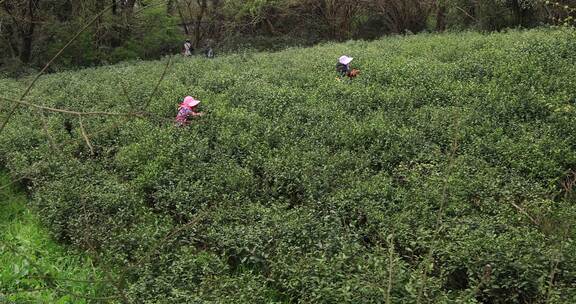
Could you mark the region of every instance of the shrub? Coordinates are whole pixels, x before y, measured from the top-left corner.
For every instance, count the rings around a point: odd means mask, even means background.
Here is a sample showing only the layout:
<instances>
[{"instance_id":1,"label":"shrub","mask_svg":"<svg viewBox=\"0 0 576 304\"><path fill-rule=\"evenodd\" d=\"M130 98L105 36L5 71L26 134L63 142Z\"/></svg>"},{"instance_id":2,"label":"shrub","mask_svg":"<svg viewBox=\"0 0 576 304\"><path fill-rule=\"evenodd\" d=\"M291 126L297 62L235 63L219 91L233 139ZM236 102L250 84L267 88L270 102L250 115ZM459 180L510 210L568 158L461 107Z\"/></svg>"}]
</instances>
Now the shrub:
<instances>
[{"instance_id":1,"label":"shrub","mask_svg":"<svg viewBox=\"0 0 576 304\"><path fill-rule=\"evenodd\" d=\"M412 303L417 301L515 303L573 303L576 253L573 245L575 206L572 184L576 168L574 100L576 42L573 29L541 29L484 35L477 33L392 37L378 41L329 44L307 49L292 48L276 54L248 53L209 59L175 57L155 95L151 95L167 61L126 63L114 66L50 75L41 79L27 98L42 104L71 109L125 112L145 109L161 119L85 118L83 122L94 151L86 147L77 118L48 112L45 126L37 111L21 107L0 138L0 158L11 173L28 178L34 205L49 228L61 240L96 253L117 265L128 298L141 303L204 302L269 302L370 303L386 301ZM190 94L200 99L207 115L180 129L171 123L179 98ZM338 82L333 68L337 57L345 52L357 58L353 64L363 71L354 81ZM17 97L27 82L0 80L0 90ZM46 142L46 128L57 145Z\"/></svg>"}]
</instances>

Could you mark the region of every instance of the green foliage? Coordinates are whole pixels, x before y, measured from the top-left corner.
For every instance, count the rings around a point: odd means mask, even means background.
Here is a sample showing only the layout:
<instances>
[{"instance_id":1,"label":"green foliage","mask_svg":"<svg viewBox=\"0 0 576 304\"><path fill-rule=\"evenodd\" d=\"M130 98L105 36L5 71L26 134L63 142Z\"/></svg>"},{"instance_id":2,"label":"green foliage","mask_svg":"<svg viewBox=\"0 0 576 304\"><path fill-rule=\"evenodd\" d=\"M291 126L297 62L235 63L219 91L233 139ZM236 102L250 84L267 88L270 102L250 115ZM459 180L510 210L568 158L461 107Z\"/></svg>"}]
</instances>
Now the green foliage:
<instances>
[{"instance_id":1,"label":"green foliage","mask_svg":"<svg viewBox=\"0 0 576 304\"><path fill-rule=\"evenodd\" d=\"M137 303L253 302L352 303L417 303L420 299L435 303L571 303L575 300L576 264L575 230L576 200L573 190L576 168L575 67L576 43L574 30L562 28L487 34L420 35L291 49L278 53L238 54L210 60L175 57L155 96L150 96L167 61L134 63L45 76L27 98L45 105L78 110L138 111L152 98L147 110L162 118L173 119L179 98L190 94L200 99L207 115L180 129L161 119L125 119L121 117L86 117L83 122L94 150L93 156L85 143L76 117L46 113L46 127L57 145L49 145L39 112L23 107L0 136L0 158L15 175L24 175L42 220L62 242L99 253L107 261L124 270L126 297ZM344 53L351 55L363 73L352 81L336 81L335 60ZM19 83L2 79L0 89L13 98L24 90L26 79Z\"/></svg>"},{"instance_id":2,"label":"green foliage","mask_svg":"<svg viewBox=\"0 0 576 304\"><path fill-rule=\"evenodd\" d=\"M81 255L70 255L71 251L66 251L51 240L50 236L40 224L38 217L25 207L26 196L10 188L3 188L0 193L0 303L88 303L85 297L74 296L78 294L85 296L103 295L107 284L102 282L104 276L93 267L93 261ZM0 173L0 181L3 186L7 185L10 181L5 173Z\"/></svg>"},{"instance_id":3,"label":"green foliage","mask_svg":"<svg viewBox=\"0 0 576 304\"><path fill-rule=\"evenodd\" d=\"M172 0L168 1L150 0L86 0L79 2L60 0L43 1L35 0L21 0L0 6L0 75L16 77L33 73L34 69L40 69L95 17L100 16L61 54L48 71L53 72L76 68L108 64L139 59L154 59L181 52L185 38L191 39L198 54L208 45L215 48L218 54L255 50L276 51L295 46L308 46L327 41L355 39L376 39L384 35L415 33L426 31L467 30L497 31L519 27L529 28L544 24L558 24L573 25L576 17L575 0L546 1L542 0L373 0L367 1L345 0ZM106 9L112 2L116 5Z\"/></svg>"},{"instance_id":4,"label":"green foliage","mask_svg":"<svg viewBox=\"0 0 576 304\"><path fill-rule=\"evenodd\" d=\"M175 26L177 19L166 14L165 8L158 6L143 10L138 16L138 22L131 30L131 34L129 38L124 40L121 45L113 49L111 53L103 53L101 59L114 63L137 58L144 59L153 59L165 55L178 53L183 39L179 29Z\"/></svg>"}]
</instances>

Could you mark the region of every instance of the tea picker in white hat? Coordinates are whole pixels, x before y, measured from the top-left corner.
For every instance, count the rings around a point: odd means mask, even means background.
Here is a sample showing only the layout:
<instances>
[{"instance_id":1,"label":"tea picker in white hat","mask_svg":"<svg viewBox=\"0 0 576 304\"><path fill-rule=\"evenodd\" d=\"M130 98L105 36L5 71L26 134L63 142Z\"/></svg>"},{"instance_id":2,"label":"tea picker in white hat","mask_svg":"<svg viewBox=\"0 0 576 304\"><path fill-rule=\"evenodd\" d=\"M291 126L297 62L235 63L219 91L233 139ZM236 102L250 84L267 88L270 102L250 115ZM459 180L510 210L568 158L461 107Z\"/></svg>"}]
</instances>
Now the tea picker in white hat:
<instances>
[{"instance_id":1,"label":"tea picker in white hat","mask_svg":"<svg viewBox=\"0 0 576 304\"><path fill-rule=\"evenodd\" d=\"M338 59L338 62L336 66L336 70L340 77L348 76L349 78L353 78L357 76L358 75L360 71L356 69L351 69L350 64L354 58L344 55Z\"/></svg>"}]
</instances>

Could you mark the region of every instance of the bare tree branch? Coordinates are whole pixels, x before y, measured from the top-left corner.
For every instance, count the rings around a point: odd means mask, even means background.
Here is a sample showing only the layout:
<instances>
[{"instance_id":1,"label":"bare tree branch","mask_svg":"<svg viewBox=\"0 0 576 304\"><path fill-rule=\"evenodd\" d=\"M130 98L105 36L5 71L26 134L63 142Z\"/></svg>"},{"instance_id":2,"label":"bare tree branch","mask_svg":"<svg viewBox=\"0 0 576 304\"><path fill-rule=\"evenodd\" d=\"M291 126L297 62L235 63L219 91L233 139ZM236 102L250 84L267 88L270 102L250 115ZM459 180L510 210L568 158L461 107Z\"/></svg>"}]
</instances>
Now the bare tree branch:
<instances>
[{"instance_id":1,"label":"bare tree branch","mask_svg":"<svg viewBox=\"0 0 576 304\"><path fill-rule=\"evenodd\" d=\"M36 76L32 82L27 88L20 98L21 100L25 98L28 94L37 81L44 73L48 68L64 51L66 49L87 29L103 15L106 11L112 7L112 5L107 7L103 10L88 23L63 47L60 50L44 67ZM16 104L10 111L0 127L0 134L3 131L13 115L14 115L17 109L19 108L20 104Z\"/></svg>"},{"instance_id":2,"label":"bare tree branch","mask_svg":"<svg viewBox=\"0 0 576 304\"><path fill-rule=\"evenodd\" d=\"M2 186L0 186L0 191L6 189L15 184L19 182L25 178L26 177L20 177L20 178L13 180L6 184Z\"/></svg>"},{"instance_id":3,"label":"bare tree branch","mask_svg":"<svg viewBox=\"0 0 576 304\"><path fill-rule=\"evenodd\" d=\"M139 117L154 116L150 113L140 112L127 112L123 113L117 112L92 111L88 112L83 112L71 110L49 107L36 104L26 101L21 100L17 100L5 97L0 96L0 100L8 101L14 103L18 105L24 105L38 109L46 111L66 114L80 116L122 116L131 117L129 116Z\"/></svg>"},{"instance_id":4,"label":"bare tree branch","mask_svg":"<svg viewBox=\"0 0 576 304\"><path fill-rule=\"evenodd\" d=\"M458 114L455 114L454 120L453 133L451 147L446 156L446 168L444 172L445 176L443 182L439 208L437 215L435 227L435 231L431 245L426 256L421 262L422 268L421 282L418 290L416 303L420 304L425 291L429 273L428 264L433 261L435 248L434 246L440 236L444 226L445 208L450 196L449 190L450 184L450 176L456 163L457 154L460 146L460 135L458 131L460 128L462 120Z\"/></svg>"},{"instance_id":5,"label":"bare tree branch","mask_svg":"<svg viewBox=\"0 0 576 304\"><path fill-rule=\"evenodd\" d=\"M55 142L49 130L49 129L45 113L43 112L45 111L40 111L40 118L41 116L43 130L47 137L50 145L51 147L54 151L58 150L58 147Z\"/></svg>"},{"instance_id":6,"label":"bare tree branch","mask_svg":"<svg viewBox=\"0 0 576 304\"><path fill-rule=\"evenodd\" d=\"M79 122L81 133L86 143L90 150L90 154L93 155L94 155L94 149L85 130L83 123L83 120L81 115L79 115L78 118L79 118Z\"/></svg>"},{"instance_id":7,"label":"bare tree branch","mask_svg":"<svg viewBox=\"0 0 576 304\"><path fill-rule=\"evenodd\" d=\"M461 7L457 6L455 6L458 10L462 11L465 15L472 19L476 22L479 22L478 19L471 15L463 9Z\"/></svg>"},{"instance_id":8,"label":"bare tree branch","mask_svg":"<svg viewBox=\"0 0 576 304\"><path fill-rule=\"evenodd\" d=\"M32 279L50 280L61 281L65 281L83 283L95 284L100 283L112 283L111 281L107 280L83 280L77 279L65 278L50 276L31 275L26 277Z\"/></svg>"},{"instance_id":9,"label":"bare tree branch","mask_svg":"<svg viewBox=\"0 0 576 304\"><path fill-rule=\"evenodd\" d=\"M127 103L127 104L131 105L133 104L131 99L128 93L127 89L123 80L121 79L120 78L119 82L122 89L123 94L126 99Z\"/></svg>"},{"instance_id":10,"label":"bare tree branch","mask_svg":"<svg viewBox=\"0 0 576 304\"><path fill-rule=\"evenodd\" d=\"M15 291L7 292L3 294L6 295L17 295L21 293L32 293L42 291L52 290L52 287L41 287L41 288L23 289Z\"/></svg>"},{"instance_id":11,"label":"bare tree branch","mask_svg":"<svg viewBox=\"0 0 576 304\"><path fill-rule=\"evenodd\" d=\"M70 295L73 297L77 298L84 299L99 301L111 300L120 298L120 295L114 295L106 297L95 297L84 295L78 294L68 290L62 289L64 288L54 287L54 289L62 293Z\"/></svg>"},{"instance_id":12,"label":"bare tree branch","mask_svg":"<svg viewBox=\"0 0 576 304\"><path fill-rule=\"evenodd\" d=\"M388 277L387 288L386 292L385 303L392 303L391 298L391 293L393 281L393 277L394 257L394 235L392 234L387 238L388 248Z\"/></svg>"},{"instance_id":13,"label":"bare tree branch","mask_svg":"<svg viewBox=\"0 0 576 304\"><path fill-rule=\"evenodd\" d=\"M167 72L169 67L171 64L172 57L169 57L169 58L164 69L162 74L160 78L157 82L153 91L148 100L145 104L143 108L145 111L151 102L152 100L152 99L156 93L156 92L164 78Z\"/></svg>"},{"instance_id":14,"label":"bare tree branch","mask_svg":"<svg viewBox=\"0 0 576 304\"><path fill-rule=\"evenodd\" d=\"M135 268L141 265L145 262L149 260L151 257L160 247L173 238L184 231L185 231L200 221L203 217L203 212L200 212L195 215L193 219L187 223L170 231L167 235L160 240L149 250L147 254L130 267Z\"/></svg>"},{"instance_id":15,"label":"bare tree branch","mask_svg":"<svg viewBox=\"0 0 576 304\"><path fill-rule=\"evenodd\" d=\"M513 202L511 202L512 205L523 214L528 218L529 218L531 222L537 226L540 226L540 223L535 219L524 209Z\"/></svg>"}]
</instances>

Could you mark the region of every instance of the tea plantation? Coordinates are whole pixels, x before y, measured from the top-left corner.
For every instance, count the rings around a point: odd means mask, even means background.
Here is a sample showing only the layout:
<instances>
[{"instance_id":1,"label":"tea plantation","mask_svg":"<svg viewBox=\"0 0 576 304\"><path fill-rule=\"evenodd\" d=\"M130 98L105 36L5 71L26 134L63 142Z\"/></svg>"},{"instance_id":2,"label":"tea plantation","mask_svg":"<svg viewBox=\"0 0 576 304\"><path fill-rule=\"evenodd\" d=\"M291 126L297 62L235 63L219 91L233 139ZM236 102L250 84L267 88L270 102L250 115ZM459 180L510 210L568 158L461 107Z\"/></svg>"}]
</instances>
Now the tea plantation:
<instances>
[{"instance_id":1,"label":"tea plantation","mask_svg":"<svg viewBox=\"0 0 576 304\"><path fill-rule=\"evenodd\" d=\"M470 33L393 37L371 42L360 41L267 53L247 53L213 59L175 57L156 62L138 62L43 76L25 100L46 106L79 111L136 112L144 111L155 114L144 118L100 115L78 117L21 106L0 136L0 163L29 190L31 204L58 241L83 250L99 259L118 283L99 296L126 303L576 303L576 30L558 28L488 34ZM188 94L199 98L204 115L183 129L173 126L178 100ZM334 65L341 54L351 55L362 74L352 81L337 81ZM0 96L18 99L32 79L0 80ZM0 116L5 118L10 102L1 102ZM166 75L155 90L167 64Z\"/></svg>"}]
</instances>

